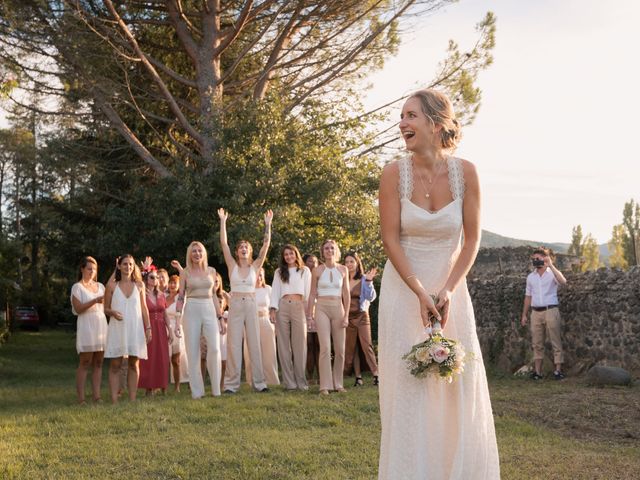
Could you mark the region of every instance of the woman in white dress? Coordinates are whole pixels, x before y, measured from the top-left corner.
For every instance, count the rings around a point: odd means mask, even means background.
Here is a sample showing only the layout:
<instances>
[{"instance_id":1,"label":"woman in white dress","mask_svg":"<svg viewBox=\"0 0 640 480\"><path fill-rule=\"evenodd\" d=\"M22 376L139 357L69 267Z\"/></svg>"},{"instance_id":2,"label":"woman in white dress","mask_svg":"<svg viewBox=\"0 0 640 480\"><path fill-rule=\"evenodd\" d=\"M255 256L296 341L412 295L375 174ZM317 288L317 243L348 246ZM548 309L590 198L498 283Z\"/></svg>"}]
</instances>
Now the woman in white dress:
<instances>
[{"instance_id":1,"label":"woman in white dress","mask_svg":"<svg viewBox=\"0 0 640 480\"><path fill-rule=\"evenodd\" d=\"M431 89L414 93L403 106L400 125L401 134L411 155L384 167L380 184L379 204L382 240L388 257L382 280L379 310L379 346L380 402L382 432L378 479L445 479L486 480L499 478L499 464L493 419L485 371L475 327L475 320L465 278L476 256L480 238L480 197L478 177L473 163L448 155L456 146L460 133L449 98ZM429 312L440 319L446 337L459 340L473 359L467 360L464 372L451 385L435 377L419 379L411 375L402 357L415 344L425 339L424 327L429 325ZM430 297L431 293L439 298L436 306Z\"/></svg>"},{"instance_id":2,"label":"woman in white dress","mask_svg":"<svg viewBox=\"0 0 640 480\"><path fill-rule=\"evenodd\" d=\"M169 350L171 361L171 378L174 382L174 392L180 392L180 384L188 381L188 363L186 355L186 348L184 339L180 325L179 316L176 310L177 298L179 292L180 278L178 275L172 275L167 282L167 288L168 294L166 302L167 306L166 311L170 321L170 328L174 333L173 340L169 346Z\"/></svg>"},{"instance_id":3,"label":"woman in white dress","mask_svg":"<svg viewBox=\"0 0 640 480\"><path fill-rule=\"evenodd\" d=\"M270 319L269 313L271 302L272 287L265 282L265 273L264 269L260 269L257 276L256 285L256 303L258 315L261 355L264 376L266 385L279 385L280 381L278 373L278 367L276 343L276 331L274 323ZM245 371L246 382L252 386L252 368L247 343L245 340L243 349L244 353Z\"/></svg>"},{"instance_id":4,"label":"woman in white dress","mask_svg":"<svg viewBox=\"0 0 640 480\"><path fill-rule=\"evenodd\" d=\"M151 339L151 326L145 298L145 288L138 268L135 264L134 258L127 253L118 259L117 268L114 279L109 281L105 291L104 310L109 319L105 357L111 359L109 370L109 383L111 399L113 403L117 402L120 383L120 371L123 357L128 356L127 386L130 401L135 401L139 376L139 359L147 359L147 344Z\"/></svg>"},{"instance_id":5,"label":"woman in white dress","mask_svg":"<svg viewBox=\"0 0 640 480\"><path fill-rule=\"evenodd\" d=\"M93 366L92 377L92 395L94 403L101 400L100 392L104 354L107 336L107 323L103 307L103 301L105 289L103 285L96 281L98 266L96 261L93 257L87 256L82 259L80 266L79 281L72 286L71 293L72 312L77 316L77 325L76 346L79 357L79 364L76 376L76 385L79 404L85 404L85 387L88 370Z\"/></svg>"},{"instance_id":6,"label":"woman in white dress","mask_svg":"<svg viewBox=\"0 0 640 480\"><path fill-rule=\"evenodd\" d=\"M214 292L218 299L223 315L224 333L221 333L220 338L221 375L221 391L224 391L224 381L226 369L227 357L227 336L228 314L228 308L230 301L230 294L224 290L223 280L221 274L217 271L214 287Z\"/></svg>"}]
</instances>

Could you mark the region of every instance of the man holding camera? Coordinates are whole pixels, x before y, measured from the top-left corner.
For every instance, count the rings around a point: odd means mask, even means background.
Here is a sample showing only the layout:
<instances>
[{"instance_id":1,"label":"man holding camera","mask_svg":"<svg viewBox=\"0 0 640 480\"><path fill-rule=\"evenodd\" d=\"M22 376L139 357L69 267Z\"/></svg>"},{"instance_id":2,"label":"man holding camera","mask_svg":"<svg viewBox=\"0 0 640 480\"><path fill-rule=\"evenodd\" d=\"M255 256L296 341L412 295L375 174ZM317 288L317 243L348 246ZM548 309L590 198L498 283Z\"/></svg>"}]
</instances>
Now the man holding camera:
<instances>
[{"instance_id":1,"label":"man holding camera","mask_svg":"<svg viewBox=\"0 0 640 480\"><path fill-rule=\"evenodd\" d=\"M542 380L542 366L544 354L545 331L552 345L555 366L554 377L557 381L566 377L562 372L563 354L561 339L561 322L558 304L557 290L559 285L566 285L566 280L562 273L553 265L548 249L539 246L532 254L531 259L535 270L527 276L524 305L521 322L524 327L527 323L529 309L531 309L531 331L535 370L530 377L535 380Z\"/></svg>"}]
</instances>

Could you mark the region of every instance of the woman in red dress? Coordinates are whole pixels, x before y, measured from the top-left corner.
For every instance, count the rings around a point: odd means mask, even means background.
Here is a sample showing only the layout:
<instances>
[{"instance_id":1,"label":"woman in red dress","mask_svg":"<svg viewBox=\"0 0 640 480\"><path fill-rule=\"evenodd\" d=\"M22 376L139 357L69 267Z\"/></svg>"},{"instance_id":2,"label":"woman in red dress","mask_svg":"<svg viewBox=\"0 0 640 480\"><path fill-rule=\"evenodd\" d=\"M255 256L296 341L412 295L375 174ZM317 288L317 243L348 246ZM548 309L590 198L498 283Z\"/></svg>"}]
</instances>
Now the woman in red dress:
<instances>
[{"instance_id":1,"label":"woman in red dress","mask_svg":"<svg viewBox=\"0 0 640 480\"><path fill-rule=\"evenodd\" d=\"M149 313L150 323L152 331L152 341L147 345L148 359L140 361L140 374L138 387L146 389L146 395L153 394L154 389L161 389L164 395L168 386L170 359L168 345L172 342L173 335L171 331L169 318L166 312L166 302L164 294L158 288L159 284L157 271L153 269L145 273L146 295L146 302Z\"/></svg>"}]
</instances>

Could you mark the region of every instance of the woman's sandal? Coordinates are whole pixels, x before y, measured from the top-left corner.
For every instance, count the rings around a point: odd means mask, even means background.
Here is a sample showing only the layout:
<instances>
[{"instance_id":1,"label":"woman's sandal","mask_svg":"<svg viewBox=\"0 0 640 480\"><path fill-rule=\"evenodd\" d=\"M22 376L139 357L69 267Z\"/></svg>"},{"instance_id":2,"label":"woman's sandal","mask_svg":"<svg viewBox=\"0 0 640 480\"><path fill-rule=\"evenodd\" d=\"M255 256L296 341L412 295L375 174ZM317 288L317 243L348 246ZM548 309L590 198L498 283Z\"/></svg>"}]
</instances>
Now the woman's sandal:
<instances>
[{"instance_id":1,"label":"woman's sandal","mask_svg":"<svg viewBox=\"0 0 640 480\"><path fill-rule=\"evenodd\" d=\"M364 384L362 377L357 376L355 380L354 388L355 387L363 386Z\"/></svg>"},{"instance_id":2,"label":"woman's sandal","mask_svg":"<svg viewBox=\"0 0 640 480\"><path fill-rule=\"evenodd\" d=\"M374 386L378 386L379 384L379 379L377 375L375 376L373 376L373 384Z\"/></svg>"}]
</instances>

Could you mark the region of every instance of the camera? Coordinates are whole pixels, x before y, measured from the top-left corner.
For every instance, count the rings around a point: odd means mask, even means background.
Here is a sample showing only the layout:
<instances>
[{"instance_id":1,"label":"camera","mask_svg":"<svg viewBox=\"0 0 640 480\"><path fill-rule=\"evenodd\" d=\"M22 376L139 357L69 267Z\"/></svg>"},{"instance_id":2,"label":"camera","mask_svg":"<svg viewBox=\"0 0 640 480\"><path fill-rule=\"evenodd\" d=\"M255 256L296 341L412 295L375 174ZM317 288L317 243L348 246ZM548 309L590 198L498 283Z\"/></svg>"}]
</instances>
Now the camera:
<instances>
[{"instance_id":1,"label":"camera","mask_svg":"<svg viewBox=\"0 0 640 480\"><path fill-rule=\"evenodd\" d=\"M544 260L540 259L533 259L532 262L533 266L537 268L540 267L544 266L545 263Z\"/></svg>"}]
</instances>

